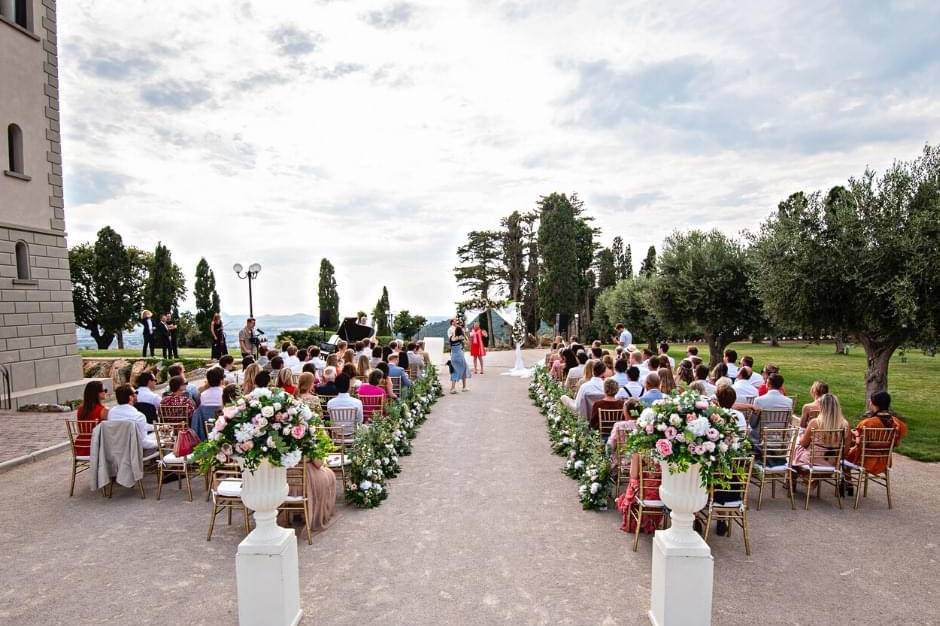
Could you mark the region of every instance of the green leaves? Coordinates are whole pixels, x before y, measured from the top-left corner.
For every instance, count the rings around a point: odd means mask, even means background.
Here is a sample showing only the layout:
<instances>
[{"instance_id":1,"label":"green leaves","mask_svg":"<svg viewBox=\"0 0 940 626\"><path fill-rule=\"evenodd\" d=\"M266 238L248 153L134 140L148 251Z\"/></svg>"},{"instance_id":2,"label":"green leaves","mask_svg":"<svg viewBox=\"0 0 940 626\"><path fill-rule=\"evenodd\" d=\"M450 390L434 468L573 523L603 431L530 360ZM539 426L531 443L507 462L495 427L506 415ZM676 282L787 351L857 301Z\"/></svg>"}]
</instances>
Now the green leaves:
<instances>
[{"instance_id":1,"label":"green leaves","mask_svg":"<svg viewBox=\"0 0 940 626\"><path fill-rule=\"evenodd\" d=\"M319 317L320 315L319 326L325 328L334 328L338 327L340 320L339 298L335 276L335 269L332 263L327 259L323 258L320 265L318 291Z\"/></svg>"},{"instance_id":2,"label":"green leaves","mask_svg":"<svg viewBox=\"0 0 940 626\"><path fill-rule=\"evenodd\" d=\"M210 326L212 318L215 314L220 312L220 300L217 292L214 274L205 258L200 258L195 271L194 295L196 309L195 322L201 338L207 343L211 342Z\"/></svg>"}]
</instances>

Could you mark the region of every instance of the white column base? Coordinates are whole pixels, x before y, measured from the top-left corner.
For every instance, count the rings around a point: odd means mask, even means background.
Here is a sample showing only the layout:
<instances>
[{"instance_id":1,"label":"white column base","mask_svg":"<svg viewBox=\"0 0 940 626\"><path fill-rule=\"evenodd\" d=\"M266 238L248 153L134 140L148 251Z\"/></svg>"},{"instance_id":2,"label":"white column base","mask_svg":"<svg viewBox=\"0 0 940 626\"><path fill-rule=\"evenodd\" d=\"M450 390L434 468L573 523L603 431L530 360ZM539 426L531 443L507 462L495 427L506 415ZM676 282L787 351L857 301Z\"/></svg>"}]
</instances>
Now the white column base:
<instances>
[{"instance_id":1,"label":"white column base","mask_svg":"<svg viewBox=\"0 0 940 626\"><path fill-rule=\"evenodd\" d=\"M713 558L707 544L696 532L697 542L690 541L690 537L685 535L677 537L668 531L656 531L653 543L651 586L651 607L648 615L652 626L707 626L711 625L713 581Z\"/></svg>"},{"instance_id":2,"label":"white column base","mask_svg":"<svg viewBox=\"0 0 940 626\"><path fill-rule=\"evenodd\" d=\"M279 537L262 543L253 541L250 534L239 545L236 558L236 570L240 626L296 626L301 621L302 613L300 606L297 543L293 530L281 529L283 533Z\"/></svg>"}]
</instances>

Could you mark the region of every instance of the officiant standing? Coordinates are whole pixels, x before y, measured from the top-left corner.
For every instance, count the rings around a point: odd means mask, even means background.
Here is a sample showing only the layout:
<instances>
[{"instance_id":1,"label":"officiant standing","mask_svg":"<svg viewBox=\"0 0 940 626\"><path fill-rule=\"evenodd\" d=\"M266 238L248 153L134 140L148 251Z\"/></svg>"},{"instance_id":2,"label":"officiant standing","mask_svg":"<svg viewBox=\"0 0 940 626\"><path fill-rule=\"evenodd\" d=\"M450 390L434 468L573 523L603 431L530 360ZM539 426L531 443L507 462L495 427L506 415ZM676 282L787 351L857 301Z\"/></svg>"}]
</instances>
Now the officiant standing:
<instances>
[{"instance_id":1,"label":"officiant standing","mask_svg":"<svg viewBox=\"0 0 940 626\"><path fill-rule=\"evenodd\" d=\"M479 322L475 322L470 333L470 351L473 362L473 370L474 374L478 373L483 375L483 359L486 354L486 340L488 336L488 332L482 329Z\"/></svg>"}]
</instances>

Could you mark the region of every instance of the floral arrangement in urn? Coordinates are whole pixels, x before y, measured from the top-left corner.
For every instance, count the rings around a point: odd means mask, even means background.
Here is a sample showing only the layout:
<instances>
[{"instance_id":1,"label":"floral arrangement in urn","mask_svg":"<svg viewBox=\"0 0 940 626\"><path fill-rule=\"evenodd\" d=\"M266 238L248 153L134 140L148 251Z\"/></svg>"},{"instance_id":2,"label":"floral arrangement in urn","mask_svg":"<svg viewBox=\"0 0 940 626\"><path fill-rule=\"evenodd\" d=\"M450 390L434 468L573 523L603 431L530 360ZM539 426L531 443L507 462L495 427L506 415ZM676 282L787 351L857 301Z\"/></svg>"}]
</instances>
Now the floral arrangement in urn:
<instances>
[{"instance_id":1,"label":"floral arrangement in urn","mask_svg":"<svg viewBox=\"0 0 940 626\"><path fill-rule=\"evenodd\" d=\"M208 433L208 440L201 443L195 448L195 458L203 472L223 463L238 462L248 471L256 470L264 459L273 466L288 468L296 466L303 458L323 460L333 451L333 445L319 418L307 405L280 389L259 388L225 408Z\"/></svg>"},{"instance_id":2,"label":"floral arrangement in urn","mask_svg":"<svg viewBox=\"0 0 940 626\"><path fill-rule=\"evenodd\" d=\"M703 488L722 481L722 477L732 473L732 459L750 453L750 443L738 423L737 416L730 411L711 404L707 398L691 391L659 399L642 412L637 420L637 429L628 437L629 448L635 452L651 452L654 458L668 464L670 473L676 474L688 471L694 465L698 464Z\"/></svg>"}]
</instances>

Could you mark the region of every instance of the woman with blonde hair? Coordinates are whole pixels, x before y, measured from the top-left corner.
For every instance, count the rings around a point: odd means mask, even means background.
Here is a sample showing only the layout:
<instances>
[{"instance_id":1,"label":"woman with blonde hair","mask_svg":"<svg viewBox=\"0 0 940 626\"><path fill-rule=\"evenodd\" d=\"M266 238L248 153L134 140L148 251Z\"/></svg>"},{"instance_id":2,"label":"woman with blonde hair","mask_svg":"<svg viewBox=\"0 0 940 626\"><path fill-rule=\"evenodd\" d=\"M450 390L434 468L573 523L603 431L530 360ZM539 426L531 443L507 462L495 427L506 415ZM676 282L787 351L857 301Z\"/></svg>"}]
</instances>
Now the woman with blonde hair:
<instances>
[{"instance_id":1,"label":"woman with blonde hair","mask_svg":"<svg viewBox=\"0 0 940 626\"><path fill-rule=\"evenodd\" d=\"M602 359L607 368L603 378L607 379L615 375L614 366L614 360L612 356L608 353L603 356Z\"/></svg>"},{"instance_id":2,"label":"woman with blonde hair","mask_svg":"<svg viewBox=\"0 0 940 626\"><path fill-rule=\"evenodd\" d=\"M839 401L835 395L827 393L818 398L819 411L818 415L810 420L806 429L800 439L794 454L793 466L808 465L812 459L811 447L816 446L822 448L821 455L818 450L813 461L835 466L835 455L830 456L824 453L831 451L839 444L837 435L830 433L819 439L815 437L816 431L843 431L842 445L843 453L849 449L853 441L853 437L848 421L844 418Z\"/></svg>"},{"instance_id":3,"label":"woman with blonde hair","mask_svg":"<svg viewBox=\"0 0 940 626\"><path fill-rule=\"evenodd\" d=\"M667 367L661 367L656 371L660 379L660 391L665 395L669 395L676 389L676 385L672 370Z\"/></svg>"},{"instance_id":4,"label":"woman with blonde hair","mask_svg":"<svg viewBox=\"0 0 940 626\"><path fill-rule=\"evenodd\" d=\"M263 370L258 363L252 363L245 368L243 373L242 394L247 395L255 389L255 376Z\"/></svg>"},{"instance_id":5,"label":"woman with blonde hair","mask_svg":"<svg viewBox=\"0 0 940 626\"><path fill-rule=\"evenodd\" d=\"M369 357L363 354L358 357L357 362L357 376L368 378L370 367L370 361Z\"/></svg>"},{"instance_id":6,"label":"woman with blonde hair","mask_svg":"<svg viewBox=\"0 0 940 626\"><path fill-rule=\"evenodd\" d=\"M356 365L356 359L355 352L352 348L347 348L343 353L342 357L342 361L343 365L347 364Z\"/></svg>"},{"instance_id":7,"label":"woman with blonde hair","mask_svg":"<svg viewBox=\"0 0 940 626\"><path fill-rule=\"evenodd\" d=\"M295 396L298 399L312 409L315 413L319 414L321 407L319 397L314 393L315 377L313 373L305 372L300 375Z\"/></svg>"},{"instance_id":8,"label":"woman with blonde hair","mask_svg":"<svg viewBox=\"0 0 940 626\"><path fill-rule=\"evenodd\" d=\"M818 415L820 411L819 398L824 395L829 393L829 387L827 383L820 381L814 381L811 386L809 391L810 395L813 399L812 402L803 405L801 412L801 418L800 427L806 429L810 420Z\"/></svg>"},{"instance_id":9,"label":"woman with blonde hair","mask_svg":"<svg viewBox=\"0 0 940 626\"><path fill-rule=\"evenodd\" d=\"M291 370L287 368L283 368L278 371L275 386L282 389L291 396L295 395L297 389L293 382L293 374Z\"/></svg>"},{"instance_id":10,"label":"woman with blonde hair","mask_svg":"<svg viewBox=\"0 0 940 626\"><path fill-rule=\"evenodd\" d=\"M338 354L334 352L328 355L326 361L326 366L329 367L331 366L338 369L339 368L338 364L339 358Z\"/></svg>"}]
</instances>

